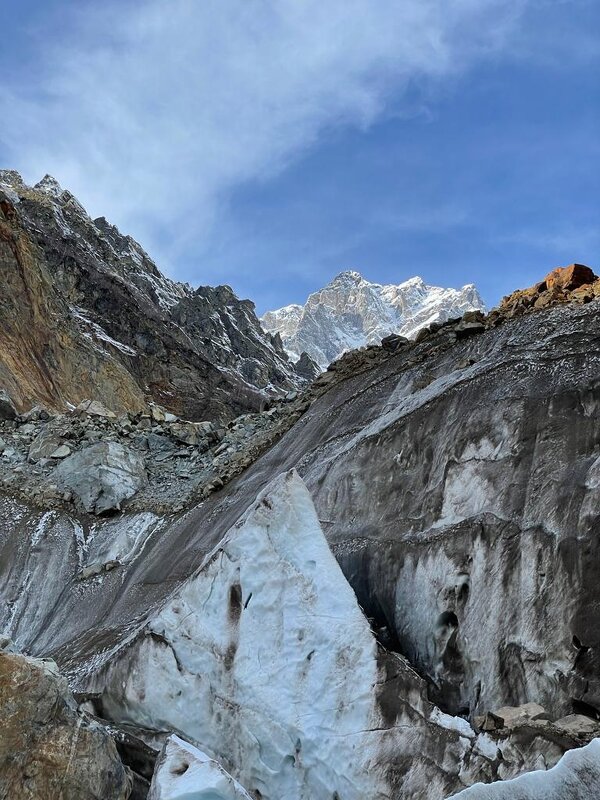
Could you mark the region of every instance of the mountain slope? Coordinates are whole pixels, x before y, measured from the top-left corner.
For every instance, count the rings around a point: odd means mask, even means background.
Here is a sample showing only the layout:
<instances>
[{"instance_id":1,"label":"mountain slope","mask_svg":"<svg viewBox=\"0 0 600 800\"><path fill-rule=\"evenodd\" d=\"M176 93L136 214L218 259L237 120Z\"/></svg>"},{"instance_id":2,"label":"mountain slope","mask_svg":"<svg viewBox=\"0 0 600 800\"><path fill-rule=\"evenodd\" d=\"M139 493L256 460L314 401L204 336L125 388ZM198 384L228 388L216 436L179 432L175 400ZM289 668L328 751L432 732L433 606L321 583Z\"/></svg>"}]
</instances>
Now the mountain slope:
<instances>
[{"instance_id":1,"label":"mountain slope","mask_svg":"<svg viewBox=\"0 0 600 800\"><path fill-rule=\"evenodd\" d=\"M172 730L209 750L253 798L303 800L337 796L346 799L440 800L475 782L508 779L539 766L551 767L568 748L578 747L600 732L599 625L598 542L600 479L597 418L600 405L600 282L590 270L575 264L527 290L515 292L487 316L472 312L459 322L432 326L412 342L397 340L344 355L297 400L294 416L273 441L245 461L246 469L217 483L183 514L148 517L140 507L109 520L78 515L61 496L48 511L0 486L0 629L25 651L56 658L79 695L104 717L151 738ZM343 581L348 581L378 640L372 638ZM534 718L504 706L543 705ZM16 421L2 435L26 436L26 425ZM310 787L295 783L306 766ZM230 459L228 441L214 452ZM17 478L31 467L22 458ZM337 561L339 570L324 547L325 539Z\"/></svg>"},{"instance_id":2,"label":"mountain slope","mask_svg":"<svg viewBox=\"0 0 600 800\"><path fill-rule=\"evenodd\" d=\"M266 330L280 335L285 347L293 359L298 359L304 350L323 368L340 356L343 352L369 344L375 344L388 335L395 333L411 338L422 328L434 322L442 322L471 310L484 310L484 303L472 283L457 290L426 285L420 277L414 277L398 285L381 285L367 281L358 272L347 271L339 274L324 288L310 295L305 305L291 305L266 313L261 320Z\"/></svg>"},{"instance_id":3,"label":"mountain slope","mask_svg":"<svg viewBox=\"0 0 600 800\"><path fill-rule=\"evenodd\" d=\"M116 411L140 411L151 400L188 419L224 419L263 407L269 396L295 389L306 381L297 374L278 338L264 332L249 300L239 300L228 286L192 288L164 277L140 245L102 218L92 220L75 198L48 175L34 187L27 187L16 172L0 170L0 265L4 282L0 314L0 383L22 411L39 402L50 409L60 409L89 397L97 398Z\"/></svg>"}]
</instances>

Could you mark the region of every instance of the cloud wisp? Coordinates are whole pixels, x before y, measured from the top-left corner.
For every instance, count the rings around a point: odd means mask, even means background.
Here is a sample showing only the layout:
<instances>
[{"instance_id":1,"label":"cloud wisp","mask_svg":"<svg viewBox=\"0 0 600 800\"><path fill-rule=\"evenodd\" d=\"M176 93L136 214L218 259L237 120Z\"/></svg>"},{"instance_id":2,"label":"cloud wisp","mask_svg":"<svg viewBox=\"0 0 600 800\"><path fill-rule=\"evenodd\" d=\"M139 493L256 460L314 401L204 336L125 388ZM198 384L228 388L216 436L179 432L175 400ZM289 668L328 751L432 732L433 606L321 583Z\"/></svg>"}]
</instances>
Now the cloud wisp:
<instances>
[{"instance_id":1,"label":"cloud wisp","mask_svg":"<svg viewBox=\"0 0 600 800\"><path fill-rule=\"evenodd\" d=\"M367 127L385 113L399 113L403 91L411 82L434 83L453 79L479 59L506 47L526 0L378 0L202 0L149 0L132 4L114 1L76 12L62 32L54 30L51 45L43 42L35 77L25 74L0 88L1 144L13 163L32 181L48 170L73 190L94 213L105 214L142 239L152 251L167 231L175 238L192 230L197 238L207 235L230 191L248 181L265 180L279 172L330 130L340 126Z\"/></svg>"}]
</instances>

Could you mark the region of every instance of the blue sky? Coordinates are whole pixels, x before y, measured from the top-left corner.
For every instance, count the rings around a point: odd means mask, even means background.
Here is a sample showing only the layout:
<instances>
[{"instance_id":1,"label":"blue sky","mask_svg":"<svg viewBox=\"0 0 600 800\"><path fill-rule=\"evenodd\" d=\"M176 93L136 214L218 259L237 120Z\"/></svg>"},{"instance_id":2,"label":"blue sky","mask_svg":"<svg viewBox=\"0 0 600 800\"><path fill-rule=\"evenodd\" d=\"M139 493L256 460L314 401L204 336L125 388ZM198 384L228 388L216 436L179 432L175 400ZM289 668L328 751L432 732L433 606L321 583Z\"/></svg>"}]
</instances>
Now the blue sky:
<instances>
[{"instance_id":1,"label":"blue sky","mask_svg":"<svg viewBox=\"0 0 600 800\"><path fill-rule=\"evenodd\" d=\"M455 286L474 281L490 305L512 289L529 285L555 266L579 260L600 270L600 3L589 0L313 0L118 0L100 4L86 0L24 0L0 5L3 46L0 55L0 167L15 167L32 183L48 171L79 197L92 215L104 215L138 239L168 275L197 284L229 283L241 295L255 300L259 311L302 300L343 269L356 269L372 280L397 283L417 273L430 283Z\"/></svg>"}]
</instances>

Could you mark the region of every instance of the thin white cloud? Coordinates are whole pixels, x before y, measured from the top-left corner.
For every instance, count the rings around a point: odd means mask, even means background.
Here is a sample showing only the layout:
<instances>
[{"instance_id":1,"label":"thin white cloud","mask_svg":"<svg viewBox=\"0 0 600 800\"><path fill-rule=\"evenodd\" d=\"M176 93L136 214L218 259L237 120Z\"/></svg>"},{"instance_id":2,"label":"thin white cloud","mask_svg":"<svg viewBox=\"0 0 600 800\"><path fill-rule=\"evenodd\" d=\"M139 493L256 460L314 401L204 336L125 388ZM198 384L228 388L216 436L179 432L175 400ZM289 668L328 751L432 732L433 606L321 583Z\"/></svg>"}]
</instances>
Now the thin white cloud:
<instances>
[{"instance_id":1,"label":"thin white cloud","mask_svg":"<svg viewBox=\"0 0 600 800\"><path fill-rule=\"evenodd\" d=\"M342 125L367 126L387 111L397 113L404 87L412 80L439 82L452 78L481 58L504 47L527 0L234 0L148 0L131 4L114 0L91 12L89 5L61 32L52 31L52 46L43 43L37 79L0 87L0 140L16 166L32 181L49 171L75 192L94 214L105 214L141 238L151 250L166 229L174 238L192 230L197 237L207 233L229 191L247 181L268 179L308 148L329 129Z\"/></svg>"}]
</instances>

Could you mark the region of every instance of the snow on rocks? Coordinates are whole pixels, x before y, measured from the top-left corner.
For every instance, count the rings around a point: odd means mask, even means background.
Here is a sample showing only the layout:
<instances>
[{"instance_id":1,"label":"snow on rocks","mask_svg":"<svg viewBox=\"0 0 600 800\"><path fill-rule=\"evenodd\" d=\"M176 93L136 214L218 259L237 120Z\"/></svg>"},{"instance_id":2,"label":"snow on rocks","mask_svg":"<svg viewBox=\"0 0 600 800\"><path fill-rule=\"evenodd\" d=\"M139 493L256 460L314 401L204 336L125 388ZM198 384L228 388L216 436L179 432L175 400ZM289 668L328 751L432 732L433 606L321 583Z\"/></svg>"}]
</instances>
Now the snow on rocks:
<instances>
[{"instance_id":1,"label":"snow on rocks","mask_svg":"<svg viewBox=\"0 0 600 800\"><path fill-rule=\"evenodd\" d=\"M583 748L568 751L556 765L548 771L540 770L520 776L512 780L487 785L477 784L453 796L451 800L592 800L600 795L600 739L595 739Z\"/></svg>"},{"instance_id":2,"label":"snow on rocks","mask_svg":"<svg viewBox=\"0 0 600 800\"><path fill-rule=\"evenodd\" d=\"M90 691L101 692L103 709L116 723L132 723L149 729L177 731L218 760L253 795L269 800L300 800L337 796L345 800L401 798L423 790L423 771L437 764L421 797L432 800L491 771L486 735L477 735L465 720L454 726L427 701L425 684L402 657L384 652L377 644L368 623L327 544L308 491L294 470L273 481L204 561L195 575L184 583L138 633L99 671L90 676Z\"/></svg>"},{"instance_id":3,"label":"snow on rocks","mask_svg":"<svg viewBox=\"0 0 600 800\"><path fill-rule=\"evenodd\" d=\"M158 758L149 794L147 800L250 800L250 796L222 767L219 763L177 736L170 736Z\"/></svg>"},{"instance_id":4,"label":"snow on rocks","mask_svg":"<svg viewBox=\"0 0 600 800\"><path fill-rule=\"evenodd\" d=\"M150 537L162 527L163 519L149 512L142 513L127 515L117 520L93 526L90 532L85 554L85 562L79 577L81 579L107 570L108 565L121 565L128 564L139 555Z\"/></svg>"}]
</instances>

